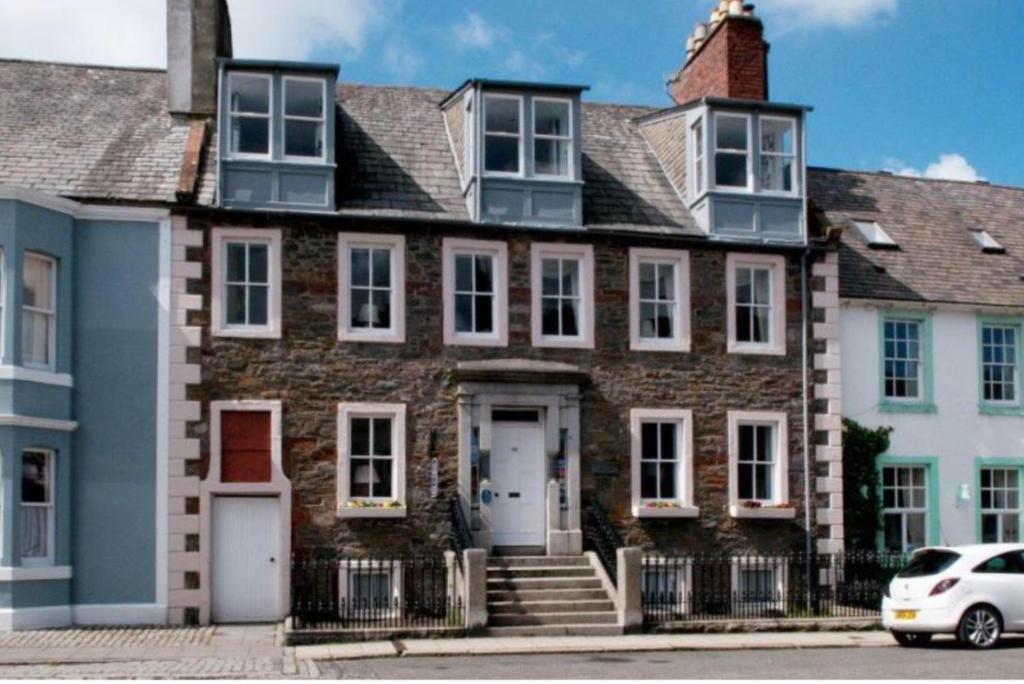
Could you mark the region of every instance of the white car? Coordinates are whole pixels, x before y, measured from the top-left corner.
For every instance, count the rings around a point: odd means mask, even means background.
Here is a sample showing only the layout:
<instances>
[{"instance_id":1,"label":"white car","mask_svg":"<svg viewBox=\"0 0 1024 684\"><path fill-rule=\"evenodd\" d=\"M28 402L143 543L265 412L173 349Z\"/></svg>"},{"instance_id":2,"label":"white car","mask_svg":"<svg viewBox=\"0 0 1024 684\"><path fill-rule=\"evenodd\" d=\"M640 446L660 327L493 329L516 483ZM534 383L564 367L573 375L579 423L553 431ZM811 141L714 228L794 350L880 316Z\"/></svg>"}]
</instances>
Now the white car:
<instances>
[{"instance_id":1,"label":"white car","mask_svg":"<svg viewBox=\"0 0 1024 684\"><path fill-rule=\"evenodd\" d=\"M901 646L920 646L929 642L933 634L955 634L961 643L976 648L989 648L995 645L1003 632L1024 632L1024 544L985 544L954 547L929 547L916 551L907 566L886 587L882 604L882 622Z\"/></svg>"}]
</instances>

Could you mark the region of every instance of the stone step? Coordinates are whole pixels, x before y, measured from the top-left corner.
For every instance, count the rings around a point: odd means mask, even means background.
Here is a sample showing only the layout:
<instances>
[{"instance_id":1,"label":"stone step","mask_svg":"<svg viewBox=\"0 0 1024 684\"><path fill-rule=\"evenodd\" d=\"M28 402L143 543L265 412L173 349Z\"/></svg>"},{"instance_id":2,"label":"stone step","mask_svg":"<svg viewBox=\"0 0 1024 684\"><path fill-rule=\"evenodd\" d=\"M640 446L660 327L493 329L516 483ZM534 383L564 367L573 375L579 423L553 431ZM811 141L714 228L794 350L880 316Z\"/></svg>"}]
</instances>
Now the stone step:
<instances>
[{"instance_id":1,"label":"stone step","mask_svg":"<svg viewBox=\"0 0 1024 684\"><path fill-rule=\"evenodd\" d=\"M623 628L618 625L590 624L566 624L564 625L536 625L492 627L487 628L484 633L486 636L503 637L536 636L613 636L623 634Z\"/></svg>"},{"instance_id":2,"label":"stone step","mask_svg":"<svg viewBox=\"0 0 1024 684\"><path fill-rule=\"evenodd\" d=\"M511 577L487 578L487 591L516 590L571 589L603 589L600 578L594 577L542 577L538 578L510 576Z\"/></svg>"},{"instance_id":3,"label":"stone step","mask_svg":"<svg viewBox=\"0 0 1024 684\"><path fill-rule=\"evenodd\" d=\"M617 621L617 613L613 611L601 611L597 612L545 613L541 614L498 614L490 615L488 624L493 627L547 625L614 625Z\"/></svg>"},{"instance_id":4,"label":"stone step","mask_svg":"<svg viewBox=\"0 0 1024 684\"><path fill-rule=\"evenodd\" d=\"M506 601L494 601L488 604L488 610L491 615L506 614L538 614L584 612L614 611L615 607L613 602L604 597L600 599L573 600Z\"/></svg>"},{"instance_id":5,"label":"stone step","mask_svg":"<svg viewBox=\"0 0 1024 684\"><path fill-rule=\"evenodd\" d=\"M593 567L557 566L523 566L504 568L488 567L487 572L488 578L517 577L521 578L554 577L596 577Z\"/></svg>"},{"instance_id":6,"label":"stone step","mask_svg":"<svg viewBox=\"0 0 1024 684\"><path fill-rule=\"evenodd\" d=\"M572 566L591 566L588 556L579 556L492 556L488 558L488 567L514 567L559 566L563 567Z\"/></svg>"},{"instance_id":7,"label":"stone step","mask_svg":"<svg viewBox=\"0 0 1024 684\"><path fill-rule=\"evenodd\" d=\"M608 595L604 587L592 588L568 589L563 588L555 589L507 589L495 587L490 587L487 595L489 604L493 602L510 603L517 603L539 601L551 601L556 600L569 601L608 600Z\"/></svg>"}]
</instances>

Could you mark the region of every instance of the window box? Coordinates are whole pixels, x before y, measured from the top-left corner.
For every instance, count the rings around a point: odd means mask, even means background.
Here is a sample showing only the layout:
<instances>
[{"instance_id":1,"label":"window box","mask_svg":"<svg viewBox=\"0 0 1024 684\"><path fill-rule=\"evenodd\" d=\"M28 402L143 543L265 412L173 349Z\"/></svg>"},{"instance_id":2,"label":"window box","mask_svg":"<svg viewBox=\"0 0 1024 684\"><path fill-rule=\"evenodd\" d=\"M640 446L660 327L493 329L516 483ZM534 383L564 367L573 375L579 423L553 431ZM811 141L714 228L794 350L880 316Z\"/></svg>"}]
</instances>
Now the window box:
<instances>
[{"instance_id":1,"label":"window box","mask_svg":"<svg viewBox=\"0 0 1024 684\"><path fill-rule=\"evenodd\" d=\"M640 351L690 352L690 292L689 255L687 251L638 248L630 248L630 349Z\"/></svg>"},{"instance_id":2,"label":"window box","mask_svg":"<svg viewBox=\"0 0 1024 684\"><path fill-rule=\"evenodd\" d=\"M785 257L778 255L729 253L726 260L727 276L727 348L729 353L780 355L786 355L786 315L785 278L786 268Z\"/></svg>"},{"instance_id":3,"label":"window box","mask_svg":"<svg viewBox=\"0 0 1024 684\"><path fill-rule=\"evenodd\" d=\"M403 518L406 514L405 500L406 490L406 404L340 403L338 409L337 515L341 518Z\"/></svg>"},{"instance_id":4,"label":"window box","mask_svg":"<svg viewBox=\"0 0 1024 684\"><path fill-rule=\"evenodd\" d=\"M729 516L738 519L757 519L780 520L788 520L795 519L796 515L796 509L792 507L774 506L750 507L741 505L731 504L729 507Z\"/></svg>"},{"instance_id":5,"label":"window box","mask_svg":"<svg viewBox=\"0 0 1024 684\"><path fill-rule=\"evenodd\" d=\"M214 337L234 337L279 339L281 335L281 235L279 230L232 228L214 228L212 235L211 332Z\"/></svg>"},{"instance_id":6,"label":"window box","mask_svg":"<svg viewBox=\"0 0 1024 684\"><path fill-rule=\"evenodd\" d=\"M340 234L338 249L338 313L339 319L338 340L349 342L405 343L405 238L399 235Z\"/></svg>"},{"instance_id":7,"label":"window box","mask_svg":"<svg viewBox=\"0 0 1024 684\"><path fill-rule=\"evenodd\" d=\"M589 245L555 244L535 244L531 245L531 287L532 295L531 322L532 342L535 347L594 348L594 267L593 248Z\"/></svg>"},{"instance_id":8,"label":"window box","mask_svg":"<svg viewBox=\"0 0 1024 684\"><path fill-rule=\"evenodd\" d=\"M507 269L507 246L506 242L455 239L445 238L442 243L444 344L506 347L508 343Z\"/></svg>"},{"instance_id":9,"label":"window box","mask_svg":"<svg viewBox=\"0 0 1024 684\"><path fill-rule=\"evenodd\" d=\"M631 456L631 503L634 516L640 518L677 518L696 517L700 510L693 505L693 450L692 411L683 409L652 409L640 408L630 410Z\"/></svg>"}]
</instances>

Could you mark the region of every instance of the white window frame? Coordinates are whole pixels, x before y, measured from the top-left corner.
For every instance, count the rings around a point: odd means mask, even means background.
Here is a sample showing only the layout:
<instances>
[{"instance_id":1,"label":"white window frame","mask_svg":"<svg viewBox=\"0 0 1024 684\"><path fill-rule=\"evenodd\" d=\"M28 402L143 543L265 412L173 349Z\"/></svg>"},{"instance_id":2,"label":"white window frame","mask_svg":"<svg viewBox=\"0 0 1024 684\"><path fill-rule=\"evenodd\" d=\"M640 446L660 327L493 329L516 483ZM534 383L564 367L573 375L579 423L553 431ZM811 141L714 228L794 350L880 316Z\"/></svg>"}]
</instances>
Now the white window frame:
<instances>
[{"instance_id":1,"label":"white window frame","mask_svg":"<svg viewBox=\"0 0 1024 684\"><path fill-rule=\"evenodd\" d=\"M689 251L646 248L629 248L630 296L630 350L641 351L691 352L690 273ZM669 264L675 265L675 291L676 313L673 338L645 338L640 336L640 267L642 263Z\"/></svg>"},{"instance_id":2,"label":"white window frame","mask_svg":"<svg viewBox=\"0 0 1024 684\"><path fill-rule=\"evenodd\" d=\"M575 128L573 106L573 101L568 98L545 97L533 96L531 100L531 119L532 131L531 140L549 140L563 142L567 144L567 174L544 174L536 172L536 150L535 145L531 150L531 167L533 171L533 177L540 180L572 180L575 176L575 165L574 142ZM536 129L536 106L538 102L545 102L565 104L568 110L568 133L564 135L539 134Z\"/></svg>"},{"instance_id":3,"label":"white window frame","mask_svg":"<svg viewBox=\"0 0 1024 684\"><path fill-rule=\"evenodd\" d=\"M226 108L227 112L227 151L226 158L236 160L268 160L273 157L274 143L274 85L272 75L264 72L228 71L227 76ZM231 102L232 82L236 77L259 78L268 81L268 111L266 115L245 112L237 113L233 111ZM235 117L252 118L267 119L268 138L266 154L246 152L239 152L232 149L231 137L231 127Z\"/></svg>"},{"instance_id":4,"label":"white window frame","mask_svg":"<svg viewBox=\"0 0 1024 684\"><path fill-rule=\"evenodd\" d=\"M352 574L377 573L389 573L389 604L391 608L384 610L370 609L368 617L384 619L400 617L403 611L404 568L402 561L386 561L370 559L344 559L339 562L338 580L339 584L339 601L350 601L350 580ZM397 608L392 607L397 603Z\"/></svg>"},{"instance_id":5,"label":"white window frame","mask_svg":"<svg viewBox=\"0 0 1024 684\"><path fill-rule=\"evenodd\" d=\"M213 228L212 233L211 334L216 337L260 338L277 339L281 338L281 231L277 229ZM264 244L268 246L268 308L266 325L228 325L225 320L227 296L225 277L227 252L226 245L230 242Z\"/></svg>"},{"instance_id":6,"label":"white window frame","mask_svg":"<svg viewBox=\"0 0 1024 684\"><path fill-rule=\"evenodd\" d=\"M326 162L328 141L327 136L327 111L330 101L328 97L326 79L314 77L285 75L282 79L282 92L280 126L281 136L281 155L283 160L296 163L321 163ZM286 154L287 144L287 129L286 125L289 120L313 122L319 123L322 127L323 143L322 153L318 156L290 155ZM322 95L322 110L319 118L296 115L288 115L287 109L288 82L300 82L298 81L318 83L321 87Z\"/></svg>"},{"instance_id":7,"label":"white window frame","mask_svg":"<svg viewBox=\"0 0 1024 684\"><path fill-rule=\"evenodd\" d=\"M1020 527L1022 512L1022 480L1024 476L1020 466L1014 465L981 465L978 472L978 506L979 516L978 525L979 543L985 543L982 536L984 531L984 519L986 515L996 517L997 541L991 543L1019 543L1022 535ZM1002 492L1005 497L1015 489L1017 496L1017 507L1006 506L1000 507L990 506L984 508L982 495L985 491L989 492L991 502L997 492ZM999 487L990 479L990 485L985 487L982 480L983 471L990 471L991 479L996 471L1003 471L1005 477L1010 473L1016 473L1017 485L1014 489L1005 484ZM1016 516L1018 523L1018 539L1008 541L1004 541L1004 517L1009 515Z\"/></svg>"},{"instance_id":8,"label":"white window frame","mask_svg":"<svg viewBox=\"0 0 1024 684\"><path fill-rule=\"evenodd\" d=\"M675 615L683 616L689 614L692 609L691 599L693 592L693 560L685 557L681 558L645 557L642 567L641 582L641 591L646 593L647 575L653 572L676 573L674 590L678 599L675 605ZM658 604L660 611L664 611L664 604Z\"/></svg>"},{"instance_id":9,"label":"white window frame","mask_svg":"<svg viewBox=\"0 0 1024 684\"><path fill-rule=\"evenodd\" d=\"M726 258L727 282L727 353L778 355L786 355L786 295L785 291L786 277L786 265L785 256L779 255L741 253L729 253ZM767 268L771 270L771 320L769 326L769 342L763 343L739 342L736 337L736 271L740 268Z\"/></svg>"},{"instance_id":10,"label":"white window frame","mask_svg":"<svg viewBox=\"0 0 1024 684\"><path fill-rule=\"evenodd\" d=\"M59 263L57 259L48 255L32 251L24 251L22 259L22 282L24 278L24 267L26 262L31 259L47 262L50 267L50 298L49 309L36 306L29 306L24 303L24 292L22 292L21 323L24 327L24 312L29 312L46 315L47 320L48 349L47 347L48 362L44 364L30 362L25 360L25 350L21 348L18 360L21 365L26 368L48 371L54 371L56 367L56 359L57 347L56 340L58 329L57 321L58 303L58 273Z\"/></svg>"},{"instance_id":11,"label":"white window frame","mask_svg":"<svg viewBox=\"0 0 1024 684\"><path fill-rule=\"evenodd\" d=\"M484 176L492 177L519 178L525 177L525 113L524 96L502 93L484 93L482 98L484 106L480 120L482 129L480 138L483 146L481 157L481 171ZM487 151L487 140L488 136L512 138L517 138L518 144L519 172L492 171L486 169ZM518 102L519 119L519 134L514 134L503 132L489 132L487 128L487 110L489 101L498 99L514 100Z\"/></svg>"},{"instance_id":12,"label":"white window frame","mask_svg":"<svg viewBox=\"0 0 1024 684\"><path fill-rule=\"evenodd\" d=\"M752 118L751 114L727 111L713 112L714 126L714 135L710 141L713 145L713 154L711 158L715 172L711 175L714 177L713 189L720 192L725 192L749 194L753 191L753 158L754 154ZM745 119L747 130L746 169L746 186L724 186L719 184L717 176L717 157L719 153L738 155L741 150L730 148L719 148L717 143L718 139L718 123L720 118L730 118ZM704 153L707 154L707 146Z\"/></svg>"},{"instance_id":13,"label":"white window frame","mask_svg":"<svg viewBox=\"0 0 1024 684\"><path fill-rule=\"evenodd\" d=\"M789 451L788 420L786 412L752 411L728 411L729 502L729 512L732 517L739 518L793 519L797 513L793 506L779 507L789 503ZM757 500L761 507L751 508L743 505L744 501L739 498L738 466L740 453L739 429L741 425L773 426L775 447L772 477L772 498L768 500Z\"/></svg>"},{"instance_id":14,"label":"white window frame","mask_svg":"<svg viewBox=\"0 0 1024 684\"><path fill-rule=\"evenodd\" d=\"M868 246L874 248L896 248L898 245L884 228L878 221L862 219L852 219L851 222L856 230Z\"/></svg>"},{"instance_id":15,"label":"white window frame","mask_svg":"<svg viewBox=\"0 0 1024 684\"><path fill-rule=\"evenodd\" d=\"M884 463L879 473L879 486L881 491L880 506L880 512L882 519L880 532L882 548L885 549L885 516L890 514L899 515L902 521L901 549L904 553L909 552L907 514L919 514L923 516L924 522L924 537L922 545L916 548L923 548L929 545L929 528L931 515L930 511L931 497L936 494L931 491L929 486L930 466L925 464L917 463ZM925 498L923 507L912 506L912 496L910 506L885 507L885 491L889 489L898 492L903 489L910 491L918 488L911 482L909 486L900 485L898 474L900 470L919 470L923 472L923 489ZM884 474L886 469L892 469L896 471L896 483L891 488L885 485Z\"/></svg>"},{"instance_id":16,"label":"white window frame","mask_svg":"<svg viewBox=\"0 0 1024 684\"><path fill-rule=\"evenodd\" d=\"M690 176L692 180L692 188L694 199L698 198L706 192L708 188L707 149L706 122L704 116L699 116L689 128L689 137L692 148L692 163Z\"/></svg>"},{"instance_id":17,"label":"white window frame","mask_svg":"<svg viewBox=\"0 0 1024 684\"><path fill-rule=\"evenodd\" d=\"M404 518L407 512L406 495L406 404L392 403L339 403L337 409L337 515L340 518ZM350 496L350 421L354 418L390 418L392 431L392 496L388 499ZM395 507L348 507L348 502L368 500L384 502L393 500L399 503Z\"/></svg>"},{"instance_id":18,"label":"white window frame","mask_svg":"<svg viewBox=\"0 0 1024 684\"><path fill-rule=\"evenodd\" d=\"M401 235L385 235L354 233L343 233L338 235L338 341L354 342L405 343L405 237ZM390 254L391 281L390 288L391 324L389 328L355 328L351 326L351 281L350 275L351 252L352 248L379 249L388 249Z\"/></svg>"},{"instance_id":19,"label":"white window frame","mask_svg":"<svg viewBox=\"0 0 1024 684\"><path fill-rule=\"evenodd\" d=\"M925 366L929 359L925 343L927 321L893 314L885 316L882 321L882 393L884 400L893 404L906 403L914 403L926 401L927 397L925 384L927 376ZM917 344L918 352L916 357L908 356L904 357L888 356L886 352L887 341L891 338L886 335L886 328L890 323L896 325L916 326L918 330ZM886 371L886 367L889 361L896 363L916 363L917 371L915 380L917 388L915 395L897 396L888 395L886 387L890 378L895 382L906 378L899 376L889 376Z\"/></svg>"},{"instance_id":20,"label":"white window frame","mask_svg":"<svg viewBox=\"0 0 1024 684\"><path fill-rule=\"evenodd\" d=\"M38 507L47 509L47 555L38 557L25 557L21 555L23 541L21 539L19 530L17 554L23 567L54 566L55 558L56 498L56 453L53 449L36 447L23 448L19 453L19 459L23 458L24 454L31 452L45 455L46 460L48 491L48 501L44 504L25 504L23 496L19 497L19 508Z\"/></svg>"},{"instance_id":21,"label":"white window frame","mask_svg":"<svg viewBox=\"0 0 1024 684\"><path fill-rule=\"evenodd\" d=\"M798 165L798 154L799 148L797 136L797 119L790 117L780 116L760 115L758 121L758 154L759 160L764 157L781 158L792 157L792 162L790 170L791 191L767 189L763 186L760 163L756 171L757 179L757 186L759 193L767 196L796 197L800 195ZM761 132L765 121L785 122L791 127L793 150L789 155L782 152L766 152L763 147L764 142Z\"/></svg>"},{"instance_id":22,"label":"white window frame","mask_svg":"<svg viewBox=\"0 0 1024 684\"><path fill-rule=\"evenodd\" d=\"M591 349L595 348L594 265L593 247L589 245L581 245L557 243L532 243L531 248L531 318L532 345L536 347L578 348ZM579 290L580 294L578 330L580 334L575 336L551 335L543 335L542 284L542 263L545 258L558 259L576 259L579 264Z\"/></svg>"},{"instance_id":23,"label":"white window frame","mask_svg":"<svg viewBox=\"0 0 1024 684\"><path fill-rule=\"evenodd\" d=\"M639 518L693 518L699 516L699 510L694 501L693 434L693 415L690 409L669 409L635 408L630 410L631 500L633 516ZM676 499L664 500L675 505L671 507L657 508L646 506L651 500L641 498L642 424L650 422L677 424L676 434L677 440L676 451L678 455L676 475Z\"/></svg>"},{"instance_id":24,"label":"white window frame","mask_svg":"<svg viewBox=\"0 0 1024 684\"><path fill-rule=\"evenodd\" d=\"M755 556L731 558L731 586L733 594L736 598L735 605L740 606L767 608L775 610L784 610L788 585L788 567L785 561ZM740 584L741 570L771 570L774 574L774 585L773 600L767 602L761 601L750 601L744 600Z\"/></svg>"},{"instance_id":25,"label":"white window frame","mask_svg":"<svg viewBox=\"0 0 1024 684\"><path fill-rule=\"evenodd\" d=\"M493 241L444 238L442 242L443 276L443 341L445 345L459 345L504 347L508 346L508 250L507 243L503 241ZM492 256L494 264L493 274L494 284L494 292L492 318L494 324L492 333L477 333L455 332L455 256L472 254L487 254Z\"/></svg>"}]
</instances>

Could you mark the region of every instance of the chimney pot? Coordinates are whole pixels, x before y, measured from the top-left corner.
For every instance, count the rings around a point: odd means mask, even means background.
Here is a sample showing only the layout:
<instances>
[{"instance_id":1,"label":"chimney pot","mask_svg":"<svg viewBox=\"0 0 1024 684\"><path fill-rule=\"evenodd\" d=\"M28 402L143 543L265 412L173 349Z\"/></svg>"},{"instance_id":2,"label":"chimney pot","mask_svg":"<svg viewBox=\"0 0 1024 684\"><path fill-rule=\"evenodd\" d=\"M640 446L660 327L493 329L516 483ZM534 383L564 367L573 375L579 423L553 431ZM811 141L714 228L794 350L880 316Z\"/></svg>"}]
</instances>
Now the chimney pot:
<instances>
[{"instance_id":1,"label":"chimney pot","mask_svg":"<svg viewBox=\"0 0 1024 684\"><path fill-rule=\"evenodd\" d=\"M708 32L706 24L702 23L698 23L695 27L693 35L695 41L701 41L706 37Z\"/></svg>"},{"instance_id":2,"label":"chimney pot","mask_svg":"<svg viewBox=\"0 0 1024 684\"><path fill-rule=\"evenodd\" d=\"M732 0L728 6L728 14L731 16L737 16L743 14L743 5L742 0Z\"/></svg>"}]
</instances>

